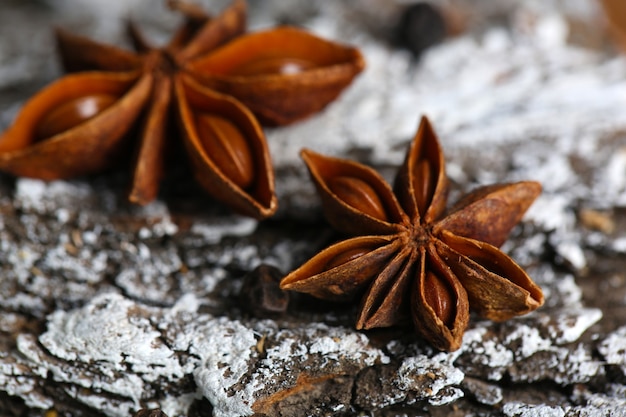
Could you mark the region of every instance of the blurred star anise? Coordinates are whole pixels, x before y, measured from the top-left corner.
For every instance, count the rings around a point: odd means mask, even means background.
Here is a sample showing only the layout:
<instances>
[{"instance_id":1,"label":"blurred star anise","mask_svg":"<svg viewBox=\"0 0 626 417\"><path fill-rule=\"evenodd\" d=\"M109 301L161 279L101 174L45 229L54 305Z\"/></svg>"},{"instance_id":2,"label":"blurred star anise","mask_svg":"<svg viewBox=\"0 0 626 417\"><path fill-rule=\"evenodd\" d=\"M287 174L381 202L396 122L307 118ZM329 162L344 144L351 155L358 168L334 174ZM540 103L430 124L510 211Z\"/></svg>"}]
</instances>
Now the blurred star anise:
<instances>
[{"instance_id":1,"label":"blurred star anise","mask_svg":"<svg viewBox=\"0 0 626 417\"><path fill-rule=\"evenodd\" d=\"M601 0L600 2L603 8L610 31L613 36L623 51L626 51L626 3L622 0ZM599 32L602 29L596 27Z\"/></svg>"},{"instance_id":2,"label":"blurred star anise","mask_svg":"<svg viewBox=\"0 0 626 417\"><path fill-rule=\"evenodd\" d=\"M363 293L356 325L358 330L397 325L410 315L417 331L437 349L451 351L460 348L463 334L468 324L470 307L483 317L499 321L532 311L544 303L542 291L516 263L498 248L541 191L541 185L535 182L522 182L481 187L464 197L446 213L447 179L444 168L444 157L436 136L428 120L424 118L396 177L394 190L371 168L351 161L328 157L304 149L302 153L321 198L325 215L335 229L357 236L337 243L325 249L283 279L280 288L309 293L322 299L345 300Z\"/></svg>"},{"instance_id":3,"label":"blurred star anise","mask_svg":"<svg viewBox=\"0 0 626 417\"><path fill-rule=\"evenodd\" d=\"M257 218L266 218L275 212L274 176L266 141L258 120L265 124L280 125L289 123L318 111L331 102L365 65L358 50L324 40L299 29L283 27L245 35L246 5L243 0L236 0L219 17L211 18L196 6L181 1L172 0L168 3L187 17L168 45L160 48L151 46L133 23L129 23L128 31L137 52L131 52L58 30L57 39L64 66L72 73L51 84L27 102L13 124L0 138L0 170L16 175L51 180L98 172L110 166L129 145L131 127L140 122L129 201L145 205L156 198L169 142L182 140L197 181L214 197L241 213Z\"/></svg>"}]
</instances>

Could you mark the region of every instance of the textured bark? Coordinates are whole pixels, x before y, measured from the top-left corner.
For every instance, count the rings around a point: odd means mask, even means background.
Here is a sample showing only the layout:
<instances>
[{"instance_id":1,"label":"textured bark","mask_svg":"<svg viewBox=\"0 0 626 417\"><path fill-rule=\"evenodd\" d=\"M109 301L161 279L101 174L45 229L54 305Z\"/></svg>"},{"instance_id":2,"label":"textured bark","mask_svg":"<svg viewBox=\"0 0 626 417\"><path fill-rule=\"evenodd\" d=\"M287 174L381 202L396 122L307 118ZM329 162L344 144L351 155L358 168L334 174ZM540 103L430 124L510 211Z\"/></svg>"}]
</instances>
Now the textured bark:
<instances>
[{"instance_id":1,"label":"textured bark","mask_svg":"<svg viewBox=\"0 0 626 417\"><path fill-rule=\"evenodd\" d=\"M622 412L626 395L626 123L623 106L626 62L603 36L567 37L563 27L597 27L592 13L574 14L595 2L580 0L553 9L550 1L540 11L521 1L508 2L492 12L475 6L469 32L426 51L418 63L377 36L386 29L379 16L395 14L401 6L375 0L358 9L357 2L275 1L251 9L252 23L282 19L305 24L331 38L361 44L368 66L362 77L322 114L284 129L266 131L276 169L279 215L264 223L234 215L198 190L184 164L171 167L158 201L140 209L124 202L126 170L72 181L46 182L0 176L0 415L40 416L48 408L68 416L128 416L140 408L161 408L170 416L236 416L256 413L276 416L373 414L518 416L527 415L598 416ZM375 331L354 331L356 306L323 302L294 294L286 311L270 318L240 303L240 290L248 274L263 262L287 273L338 238L322 219L319 203L298 154L302 147L367 163L389 176L398 164L423 112L434 121L444 149L453 194L496 181L537 180L545 190L503 248L545 290L546 304L529 316L497 324L472 317L461 348L453 353L438 353L405 326ZM64 1L49 9L37 2L10 2L0 5L0 127L4 129L33 90L55 77L50 36L52 20L88 35L104 32L113 42L120 30L98 16L108 10L98 2ZM147 0L135 0L136 14L154 25L167 13ZM490 19L490 14L509 17L510 31L505 32Z\"/></svg>"}]
</instances>

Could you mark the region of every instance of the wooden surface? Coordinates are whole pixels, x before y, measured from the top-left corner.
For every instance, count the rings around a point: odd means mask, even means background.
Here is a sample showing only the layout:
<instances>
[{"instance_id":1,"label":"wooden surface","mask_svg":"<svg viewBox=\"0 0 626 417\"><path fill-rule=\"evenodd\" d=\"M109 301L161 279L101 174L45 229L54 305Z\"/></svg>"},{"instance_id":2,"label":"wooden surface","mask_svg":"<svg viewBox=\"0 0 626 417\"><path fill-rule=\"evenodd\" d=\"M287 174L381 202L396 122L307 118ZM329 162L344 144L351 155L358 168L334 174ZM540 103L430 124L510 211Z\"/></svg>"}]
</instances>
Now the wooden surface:
<instances>
[{"instance_id":1,"label":"wooden surface","mask_svg":"<svg viewBox=\"0 0 626 417\"><path fill-rule=\"evenodd\" d=\"M128 172L123 169L93 177L48 183L0 176L0 414L39 416L51 409L68 416L128 416L141 407L161 407L170 416L309 415L598 416L624 412L626 393L626 60L613 45L594 2L501 2L495 10L489 2L467 0L454 6L466 26L461 34L429 49L418 61L386 41L402 4L371 0L362 2L271 2L251 7L250 25L258 27L284 22L302 25L323 36L360 46L367 60L367 69L345 93L325 111L293 126L266 130L276 170L280 210L274 218L262 223L236 216L201 193L182 164L170 166L158 201L142 209L124 203ZM323 220L318 201L298 154L302 147L371 164L391 179L422 114L428 115L440 136L452 185L451 199L478 185L527 179L541 181L545 190L503 248L525 268L546 293L546 305L529 316L499 324L473 318L460 351L449 354L435 352L408 328L354 332L355 306L329 304L293 294L286 314L266 319L239 302L243 279L260 264L271 264L286 273L338 238ZM130 13L157 38L166 38L176 21L167 11L146 0L136 0L114 8L101 2L53 1L0 3L0 128L6 128L26 98L61 73L54 60L51 31L54 24L116 44L124 44L119 21Z\"/></svg>"}]
</instances>

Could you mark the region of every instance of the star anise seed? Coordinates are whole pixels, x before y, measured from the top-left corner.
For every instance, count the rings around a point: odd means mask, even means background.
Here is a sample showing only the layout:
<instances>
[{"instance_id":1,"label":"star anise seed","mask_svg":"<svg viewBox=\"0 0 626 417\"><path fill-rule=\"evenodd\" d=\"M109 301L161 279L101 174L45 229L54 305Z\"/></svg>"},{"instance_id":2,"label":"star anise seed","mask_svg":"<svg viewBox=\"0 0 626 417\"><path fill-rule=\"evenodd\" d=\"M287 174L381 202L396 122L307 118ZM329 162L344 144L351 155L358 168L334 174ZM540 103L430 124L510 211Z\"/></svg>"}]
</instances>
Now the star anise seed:
<instances>
[{"instance_id":1,"label":"star anise seed","mask_svg":"<svg viewBox=\"0 0 626 417\"><path fill-rule=\"evenodd\" d=\"M45 88L26 103L13 124L0 138L0 170L16 175L52 180L99 172L111 166L122 152L132 145L136 148L129 201L145 205L157 197L169 142L182 141L196 179L213 197L242 213L259 219L273 215L277 207L273 170L265 138L259 123L283 125L311 115L330 103L364 67L363 59L358 50L322 39L297 28L283 27L245 34L246 4L243 0L236 0L219 16L211 18L198 7L179 0L170 0L169 5L185 15L186 20L165 47L154 47L131 21L127 29L136 53L100 43L60 30L56 31L59 50L66 71L73 72ZM136 124L140 124L137 141L133 145L128 134Z\"/></svg>"},{"instance_id":2,"label":"star anise seed","mask_svg":"<svg viewBox=\"0 0 626 417\"><path fill-rule=\"evenodd\" d=\"M393 189L371 168L351 161L324 156L305 149L302 154L322 201L322 206L328 220L335 229L355 237L338 242L323 250L282 280L280 288L309 293L317 297L334 300L343 300L361 297L360 308L356 324L357 330L396 325L411 317L416 330L436 348L449 351L458 349L469 320L470 307L482 316L494 320L503 320L533 311L544 303L542 291L518 265L498 248L542 190L540 184L530 181L481 187L466 195L446 213L447 187L443 153L435 133L427 119L423 118L395 180Z\"/></svg>"}]
</instances>

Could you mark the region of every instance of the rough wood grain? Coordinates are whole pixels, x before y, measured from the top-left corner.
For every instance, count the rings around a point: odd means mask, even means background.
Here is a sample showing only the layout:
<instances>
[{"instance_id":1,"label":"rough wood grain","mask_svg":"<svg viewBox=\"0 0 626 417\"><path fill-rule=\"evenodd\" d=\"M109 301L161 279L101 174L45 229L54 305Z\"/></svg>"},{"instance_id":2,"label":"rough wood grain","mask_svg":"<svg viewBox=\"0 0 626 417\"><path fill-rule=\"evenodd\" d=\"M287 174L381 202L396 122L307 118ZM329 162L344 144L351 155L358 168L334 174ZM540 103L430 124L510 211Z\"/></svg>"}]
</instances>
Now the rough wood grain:
<instances>
[{"instance_id":1,"label":"rough wood grain","mask_svg":"<svg viewBox=\"0 0 626 417\"><path fill-rule=\"evenodd\" d=\"M276 219L262 223L232 215L194 187L184 166L174 167L157 202L141 209L124 204L124 170L94 177L51 183L0 176L0 415L42 416L48 408L68 416L128 416L140 407L160 407L170 416L309 415L506 415L600 416L620 412L626 405L626 117L626 57L619 55L602 33L584 43L568 29L594 26L593 1L531 3L511 0L492 12L475 6L470 31L430 49L416 62L384 41L373 10L393 16L400 4L367 0L368 10L351 2L272 2L252 9L253 26L285 20L310 27L322 35L361 45L369 68L340 99L321 114L291 127L266 130L276 167L280 209ZM454 192L497 181L540 180L545 191L503 248L545 289L546 305L530 316L499 324L473 319L459 352L438 354L406 328L361 333L353 330L355 309L302 297L293 298L286 314L274 319L257 318L238 302L244 275L263 262L287 272L338 237L327 228L298 152L304 145L328 154L358 159L392 175L422 114L428 114L441 137ZM25 98L56 75L47 38L53 22L116 42L121 32L114 22L127 10L106 8L99 2L60 1L45 7L42 2L8 2L0 5L0 127L6 127ZM157 35L174 22L149 0L126 2Z\"/></svg>"}]
</instances>

